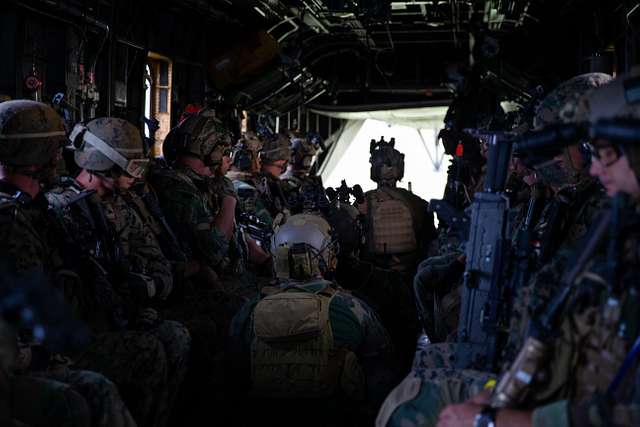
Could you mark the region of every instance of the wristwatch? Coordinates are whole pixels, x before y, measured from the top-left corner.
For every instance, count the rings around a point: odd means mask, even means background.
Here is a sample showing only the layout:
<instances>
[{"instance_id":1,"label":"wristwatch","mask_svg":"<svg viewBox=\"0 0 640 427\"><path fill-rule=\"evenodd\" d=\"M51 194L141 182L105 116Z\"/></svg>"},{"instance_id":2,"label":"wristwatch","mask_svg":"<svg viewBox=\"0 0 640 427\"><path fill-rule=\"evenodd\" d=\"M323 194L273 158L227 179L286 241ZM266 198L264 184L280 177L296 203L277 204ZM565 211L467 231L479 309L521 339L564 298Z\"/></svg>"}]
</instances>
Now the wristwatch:
<instances>
[{"instance_id":1,"label":"wristwatch","mask_svg":"<svg viewBox=\"0 0 640 427\"><path fill-rule=\"evenodd\" d=\"M497 410L490 406L485 406L480 413L476 415L474 423L474 427L496 427L495 419Z\"/></svg>"}]
</instances>

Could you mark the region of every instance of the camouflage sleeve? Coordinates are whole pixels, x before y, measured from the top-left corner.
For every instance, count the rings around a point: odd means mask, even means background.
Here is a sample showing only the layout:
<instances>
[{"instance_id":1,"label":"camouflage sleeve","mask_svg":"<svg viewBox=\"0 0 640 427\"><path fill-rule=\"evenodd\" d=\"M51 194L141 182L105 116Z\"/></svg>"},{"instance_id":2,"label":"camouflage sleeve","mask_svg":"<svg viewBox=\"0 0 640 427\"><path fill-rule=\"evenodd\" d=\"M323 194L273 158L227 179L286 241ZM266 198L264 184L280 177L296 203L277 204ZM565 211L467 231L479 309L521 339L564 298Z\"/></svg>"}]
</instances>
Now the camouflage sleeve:
<instances>
[{"instance_id":1,"label":"camouflage sleeve","mask_svg":"<svg viewBox=\"0 0 640 427\"><path fill-rule=\"evenodd\" d=\"M546 427L550 426L559 427L571 427L570 414L570 406L568 400L563 400L561 401L557 401L535 409L532 414L531 422L533 427Z\"/></svg>"},{"instance_id":2,"label":"camouflage sleeve","mask_svg":"<svg viewBox=\"0 0 640 427\"><path fill-rule=\"evenodd\" d=\"M193 254L196 259L212 268L216 268L228 251L228 243L223 234L212 225L213 217L207 210L197 194L179 188L162 191L161 206L171 225L179 237L187 239Z\"/></svg>"},{"instance_id":3,"label":"camouflage sleeve","mask_svg":"<svg viewBox=\"0 0 640 427\"><path fill-rule=\"evenodd\" d=\"M5 208L0 210L0 255L7 260L18 271L43 271L45 267L43 260L49 257L42 241L38 239L27 218L22 215L20 211L16 211L12 208Z\"/></svg>"},{"instance_id":4,"label":"camouflage sleeve","mask_svg":"<svg viewBox=\"0 0 640 427\"><path fill-rule=\"evenodd\" d=\"M152 277L156 286L157 297L164 299L170 294L173 287L173 280L170 263L164 255L155 236L151 230L140 218L134 210L130 208L132 219L129 240L130 251L129 257L134 259L134 265L138 264L143 267L146 274Z\"/></svg>"},{"instance_id":5,"label":"camouflage sleeve","mask_svg":"<svg viewBox=\"0 0 640 427\"><path fill-rule=\"evenodd\" d=\"M345 292L338 292L331 303L330 310L330 318L336 347L349 349L362 357L374 357L390 350L390 342L387 332L375 313L366 303Z\"/></svg>"}]
</instances>

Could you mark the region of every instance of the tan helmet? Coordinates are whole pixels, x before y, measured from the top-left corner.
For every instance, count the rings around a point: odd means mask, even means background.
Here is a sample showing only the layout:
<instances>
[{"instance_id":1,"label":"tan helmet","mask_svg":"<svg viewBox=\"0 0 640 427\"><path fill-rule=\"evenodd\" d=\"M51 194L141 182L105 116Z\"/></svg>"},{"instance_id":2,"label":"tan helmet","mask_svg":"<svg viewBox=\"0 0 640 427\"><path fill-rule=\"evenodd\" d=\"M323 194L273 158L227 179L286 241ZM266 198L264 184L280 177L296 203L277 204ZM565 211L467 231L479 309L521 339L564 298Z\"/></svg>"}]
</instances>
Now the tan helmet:
<instances>
[{"instance_id":1,"label":"tan helmet","mask_svg":"<svg viewBox=\"0 0 640 427\"><path fill-rule=\"evenodd\" d=\"M81 168L96 172L107 172L116 167L130 175L137 178L143 177L150 159L145 158L143 142L139 129L127 121L119 118L105 117L92 120L86 125L76 124L69 138L75 149L74 160Z\"/></svg>"},{"instance_id":2,"label":"tan helmet","mask_svg":"<svg viewBox=\"0 0 640 427\"><path fill-rule=\"evenodd\" d=\"M51 165L54 161L58 150L66 139L66 134L63 120L51 107L38 102L27 100L15 100L0 103L0 163L18 168L29 166L36 166L41 167Z\"/></svg>"},{"instance_id":3,"label":"tan helmet","mask_svg":"<svg viewBox=\"0 0 640 427\"><path fill-rule=\"evenodd\" d=\"M640 67L634 67L628 74L620 76L608 84L590 93L585 102L589 121L593 124L597 123L600 119L633 119L640 120ZM629 160L630 164L636 175L640 176L640 143L638 144L628 144L625 148L625 153Z\"/></svg>"},{"instance_id":4,"label":"tan helmet","mask_svg":"<svg viewBox=\"0 0 640 427\"><path fill-rule=\"evenodd\" d=\"M188 118L178 126L170 131L163 144L163 154L168 161L172 162L180 155L186 154L201 159L207 166L216 166L220 164L224 155L224 151L232 146L232 133L228 130L220 119L216 117L216 112L212 109L205 109Z\"/></svg>"},{"instance_id":5,"label":"tan helmet","mask_svg":"<svg viewBox=\"0 0 640 427\"><path fill-rule=\"evenodd\" d=\"M291 154L290 139L285 135L279 134L275 140L266 140L260 153L260 158L263 163L269 163L280 160L290 161Z\"/></svg>"},{"instance_id":6,"label":"tan helmet","mask_svg":"<svg viewBox=\"0 0 640 427\"><path fill-rule=\"evenodd\" d=\"M276 275L279 279L306 280L322 276L335 268L337 245L334 239L331 227L326 220L321 217L310 214L298 214L290 217L286 223L279 228L272 238L271 246L273 254L273 259Z\"/></svg>"}]
</instances>

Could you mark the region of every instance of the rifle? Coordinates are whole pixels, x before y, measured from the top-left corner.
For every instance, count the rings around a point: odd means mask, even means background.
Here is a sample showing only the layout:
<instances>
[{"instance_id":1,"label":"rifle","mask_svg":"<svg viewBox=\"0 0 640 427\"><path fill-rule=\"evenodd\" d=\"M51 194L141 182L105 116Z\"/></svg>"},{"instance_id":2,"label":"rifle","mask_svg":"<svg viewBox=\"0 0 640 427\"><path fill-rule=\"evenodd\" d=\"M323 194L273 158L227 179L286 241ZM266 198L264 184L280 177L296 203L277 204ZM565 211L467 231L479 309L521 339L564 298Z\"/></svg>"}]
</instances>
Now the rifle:
<instances>
[{"instance_id":1,"label":"rifle","mask_svg":"<svg viewBox=\"0 0 640 427\"><path fill-rule=\"evenodd\" d=\"M461 306L458 329L458 350L455 358L460 367L482 369L486 371L494 371L498 327L499 311L502 304L501 297L506 281L505 263L510 246L509 207L509 200L504 193L511 152L512 140L509 135L497 133L489 136L489 151L487 169L483 191L476 193L471 208L471 220L469 236L466 246L466 265L461 293Z\"/></svg>"},{"instance_id":2,"label":"rifle","mask_svg":"<svg viewBox=\"0 0 640 427\"><path fill-rule=\"evenodd\" d=\"M273 231L268 224L256 216L239 210L236 211L236 218L237 224L240 228L257 241L257 242L265 251L269 251L271 242L271 238L273 234Z\"/></svg>"},{"instance_id":3,"label":"rifle","mask_svg":"<svg viewBox=\"0 0 640 427\"><path fill-rule=\"evenodd\" d=\"M508 371L500 380L493 392L490 403L494 408L512 407L521 403L526 397L529 390L529 386L536 377L546 359L549 350L548 341L572 291L574 282L592 256L609 226L613 213L607 210L592 226L587 234L589 238L584 246L584 250L580 254L572 267L566 270L560 282L560 288L543 313L532 321L527 332L527 337L518 355Z\"/></svg>"}]
</instances>

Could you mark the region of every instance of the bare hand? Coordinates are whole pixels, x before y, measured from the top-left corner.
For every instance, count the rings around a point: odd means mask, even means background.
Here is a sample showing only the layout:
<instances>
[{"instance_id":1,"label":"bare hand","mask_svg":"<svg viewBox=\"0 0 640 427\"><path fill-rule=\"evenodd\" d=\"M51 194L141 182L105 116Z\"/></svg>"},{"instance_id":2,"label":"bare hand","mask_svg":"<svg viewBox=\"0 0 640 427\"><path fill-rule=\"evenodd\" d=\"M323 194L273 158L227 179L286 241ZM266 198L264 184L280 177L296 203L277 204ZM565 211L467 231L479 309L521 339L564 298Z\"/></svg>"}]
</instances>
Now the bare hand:
<instances>
[{"instance_id":1,"label":"bare hand","mask_svg":"<svg viewBox=\"0 0 640 427\"><path fill-rule=\"evenodd\" d=\"M437 424L437 427L472 427L475 422L475 418L482 410L483 406L473 403L466 403L446 406L440 414Z\"/></svg>"}]
</instances>

